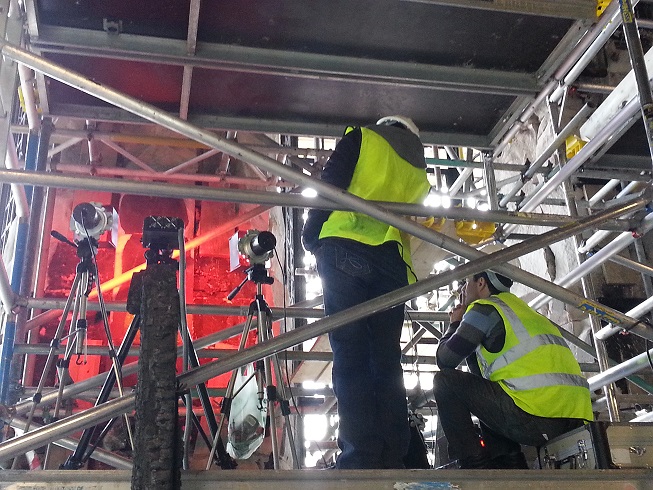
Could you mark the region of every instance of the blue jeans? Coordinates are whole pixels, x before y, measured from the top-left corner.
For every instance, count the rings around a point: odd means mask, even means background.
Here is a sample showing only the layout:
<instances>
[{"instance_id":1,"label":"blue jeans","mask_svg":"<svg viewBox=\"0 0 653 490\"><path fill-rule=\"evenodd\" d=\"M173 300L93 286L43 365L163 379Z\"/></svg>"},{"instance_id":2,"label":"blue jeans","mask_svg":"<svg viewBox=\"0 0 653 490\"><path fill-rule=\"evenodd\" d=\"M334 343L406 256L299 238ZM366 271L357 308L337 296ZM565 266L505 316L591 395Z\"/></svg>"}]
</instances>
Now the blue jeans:
<instances>
[{"instance_id":1,"label":"blue jeans","mask_svg":"<svg viewBox=\"0 0 653 490\"><path fill-rule=\"evenodd\" d=\"M401 364L400 338L404 316L404 304L343 326L328 334L333 353L332 379L338 403L339 422L338 445L342 451L336 463L337 468L403 468L403 458L407 452L410 436L407 415L407 404ZM344 310L404 286L408 285L406 267L398 251L398 244L393 242L374 247L347 240L328 238L321 240L316 255L318 271L322 281L325 310L327 315Z\"/></svg>"}]
</instances>

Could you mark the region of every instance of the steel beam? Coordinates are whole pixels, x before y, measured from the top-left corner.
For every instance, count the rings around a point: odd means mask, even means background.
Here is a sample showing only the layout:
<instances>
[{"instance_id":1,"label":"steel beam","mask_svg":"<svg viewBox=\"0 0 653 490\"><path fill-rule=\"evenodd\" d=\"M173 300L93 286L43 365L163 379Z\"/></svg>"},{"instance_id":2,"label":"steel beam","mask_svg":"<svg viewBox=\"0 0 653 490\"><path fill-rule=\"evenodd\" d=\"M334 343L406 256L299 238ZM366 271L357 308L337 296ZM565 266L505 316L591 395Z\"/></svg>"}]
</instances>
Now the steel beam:
<instances>
[{"instance_id":1,"label":"steel beam","mask_svg":"<svg viewBox=\"0 0 653 490\"><path fill-rule=\"evenodd\" d=\"M31 40L31 45L43 52L56 52L71 55L86 56L219 70L223 70L289 77L315 78L379 84L393 86L419 87L433 89L515 96L519 95L534 96L539 89L534 76L524 73L462 67L360 58L294 51L288 51L222 44L197 43L195 55L188 54L186 40L156 38L122 33L108 44L106 33L92 30L41 25L39 38Z\"/></svg>"},{"instance_id":2,"label":"steel beam","mask_svg":"<svg viewBox=\"0 0 653 490\"><path fill-rule=\"evenodd\" d=\"M596 17L597 5L595 0L549 0L545 1L539 0L494 0L490 1L486 0L408 0L415 2L432 4L503 12L510 13L577 19L593 19Z\"/></svg>"},{"instance_id":3,"label":"steel beam","mask_svg":"<svg viewBox=\"0 0 653 490\"><path fill-rule=\"evenodd\" d=\"M227 131L231 130L260 133L265 133L330 137L338 138L342 136L343 127L345 123L334 124L322 121L269 119L270 118L195 114L191 113L187 121L198 127ZM131 124L142 124L147 123L143 119L127 111L111 107L65 104L59 103L50 105L49 114L53 117L62 117L81 120L92 119L96 121L119 122ZM484 135L450 132L438 132L423 130L420 133L420 138L424 144L461 146L482 149L489 149L491 145L488 137Z\"/></svg>"}]
</instances>

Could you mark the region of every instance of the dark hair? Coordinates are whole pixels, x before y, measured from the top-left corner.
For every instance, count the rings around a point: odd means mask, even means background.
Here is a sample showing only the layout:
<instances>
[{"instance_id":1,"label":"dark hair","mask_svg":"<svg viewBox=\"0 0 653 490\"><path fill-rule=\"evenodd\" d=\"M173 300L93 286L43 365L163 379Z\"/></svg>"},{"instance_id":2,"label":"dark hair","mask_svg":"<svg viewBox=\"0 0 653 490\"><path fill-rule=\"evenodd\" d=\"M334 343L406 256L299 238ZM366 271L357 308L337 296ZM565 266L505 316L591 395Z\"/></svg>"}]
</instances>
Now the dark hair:
<instances>
[{"instance_id":1,"label":"dark hair","mask_svg":"<svg viewBox=\"0 0 653 490\"><path fill-rule=\"evenodd\" d=\"M494 286L487 275L486 271L484 271L473 275L473 279L476 280L483 278L485 279L489 289L491 295L495 295L502 292ZM496 273L496 276L499 281L508 288L512 287L513 281L509 278L500 274Z\"/></svg>"}]
</instances>

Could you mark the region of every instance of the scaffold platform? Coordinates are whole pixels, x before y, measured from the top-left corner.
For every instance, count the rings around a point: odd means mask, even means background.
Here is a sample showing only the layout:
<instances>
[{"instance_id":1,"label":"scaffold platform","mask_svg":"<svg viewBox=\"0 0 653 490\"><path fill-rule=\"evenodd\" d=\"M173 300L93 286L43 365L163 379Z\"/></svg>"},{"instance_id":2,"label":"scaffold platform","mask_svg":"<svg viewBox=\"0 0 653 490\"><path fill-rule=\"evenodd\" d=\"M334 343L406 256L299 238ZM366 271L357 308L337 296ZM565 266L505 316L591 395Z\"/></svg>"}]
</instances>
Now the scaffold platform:
<instances>
[{"instance_id":1,"label":"scaffold platform","mask_svg":"<svg viewBox=\"0 0 653 490\"><path fill-rule=\"evenodd\" d=\"M653 489L653 469L630 469L626 470L368 470L268 470L261 471L243 470L227 470L184 472L182 476L182 490L262 490L279 489L288 490L340 490L344 489L363 490L500 490L528 488L542 490L566 488L577 490L625 489L632 490ZM131 490L131 472L122 470L110 471L80 471L49 470L45 471L0 471L0 490Z\"/></svg>"}]
</instances>

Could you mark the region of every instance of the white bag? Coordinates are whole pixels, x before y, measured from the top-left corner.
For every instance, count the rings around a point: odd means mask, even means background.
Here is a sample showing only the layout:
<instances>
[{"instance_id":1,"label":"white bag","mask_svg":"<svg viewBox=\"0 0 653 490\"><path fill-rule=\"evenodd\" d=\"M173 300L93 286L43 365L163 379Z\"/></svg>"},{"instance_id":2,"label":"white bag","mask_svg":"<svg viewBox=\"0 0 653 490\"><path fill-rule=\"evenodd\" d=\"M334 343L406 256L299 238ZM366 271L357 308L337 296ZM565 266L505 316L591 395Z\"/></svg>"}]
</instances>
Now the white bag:
<instances>
[{"instance_id":1,"label":"white bag","mask_svg":"<svg viewBox=\"0 0 653 490\"><path fill-rule=\"evenodd\" d=\"M254 363L238 368L234 386L234 396L232 402L228 431L227 445L226 449L229 455L236 459L247 459L257 450L264 440L267 409L267 400L264 398L259 408L257 381L254 372Z\"/></svg>"}]
</instances>

